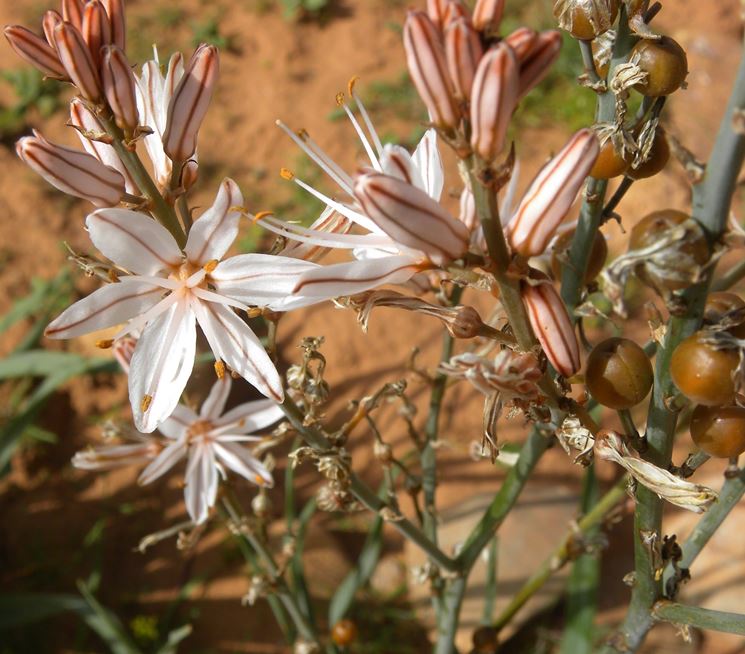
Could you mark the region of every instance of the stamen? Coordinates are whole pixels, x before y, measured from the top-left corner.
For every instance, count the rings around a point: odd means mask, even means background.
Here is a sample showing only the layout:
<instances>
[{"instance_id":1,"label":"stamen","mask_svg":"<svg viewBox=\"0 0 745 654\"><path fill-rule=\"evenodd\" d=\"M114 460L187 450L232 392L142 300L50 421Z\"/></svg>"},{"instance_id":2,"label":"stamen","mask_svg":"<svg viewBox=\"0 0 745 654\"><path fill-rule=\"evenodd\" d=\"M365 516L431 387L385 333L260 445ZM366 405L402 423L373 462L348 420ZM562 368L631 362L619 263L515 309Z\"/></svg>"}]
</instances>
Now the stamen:
<instances>
[{"instance_id":1,"label":"stamen","mask_svg":"<svg viewBox=\"0 0 745 654\"><path fill-rule=\"evenodd\" d=\"M254 307L254 308L247 309L246 313L249 319L252 319L260 317L262 315L263 311L262 309L258 307Z\"/></svg>"},{"instance_id":2,"label":"stamen","mask_svg":"<svg viewBox=\"0 0 745 654\"><path fill-rule=\"evenodd\" d=\"M217 360L214 365L215 372L218 379L223 380L226 370L225 363L221 360Z\"/></svg>"},{"instance_id":3,"label":"stamen","mask_svg":"<svg viewBox=\"0 0 745 654\"><path fill-rule=\"evenodd\" d=\"M284 179L290 181L292 181L295 177L294 173L290 170L284 167L280 169L280 176Z\"/></svg>"},{"instance_id":4,"label":"stamen","mask_svg":"<svg viewBox=\"0 0 745 654\"><path fill-rule=\"evenodd\" d=\"M376 155L368 139L354 115L346 104L343 104L342 106L350 120L372 164L376 171L382 172L382 168Z\"/></svg>"},{"instance_id":5,"label":"stamen","mask_svg":"<svg viewBox=\"0 0 745 654\"><path fill-rule=\"evenodd\" d=\"M264 479L259 475L257 473L254 477L254 481L255 481L257 485L262 486L266 485Z\"/></svg>"},{"instance_id":6,"label":"stamen","mask_svg":"<svg viewBox=\"0 0 745 654\"><path fill-rule=\"evenodd\" d=\"M144 414L148 410L152 402L153 398L151 395L144 395L141 402L141 410Z\"/></svg>"},{"instance_id":7,"label":"stamen","mask_svg":"<svg viewBox=\"0 0 745 654\"><path fill-rule=\"evenodd\" d=\"M345 102L345 97L343 93L344 92L340 92L336 94L335 99L337 106L344 106Z\"/></svg>"},{"instance_id":8,"label":"stamen","mask_svg":"<svg viewBox=\"0 0 745 654\"><path fill-rule=\"evenodd\" d=\"M213 272L217 266L219 262L219 260L218 259L214 259L209 261L203 266L204 271L209 274Z\"/></svg>"},{"instance_id":9,"label":"stamen","mask_svg":"<svg viewBox=\"0 0 745 654\"><path fill-rule=\"evenodd\" d=\"M102 339L97 341L96 340L95 346L100 349L107 349L111 348L115 340L111 339Z\"/></svg>"},{"instance_id":10,"label":"stamen","mask_svg":"<svg viewBox=\"0 0 745 654\"><path fill-rule=\"evenodd\" d=\"M354 84L359 77L354 77L350 82L350 94L355 101L368 131L371 136L379 157L383 154L383 145L375 129L371 119L359 96L354 89Z\"/></svg>"},{"instance_id":11,"label":"stamen","mask_svg":"<svg viewBox=\"0 0 745 654\"><path fill-rule=\"evenodd\" d=\"M259 211L253 218L252 222L254 225L258 223L263 219L273 215L275 214L271 211Z\"/></svg>"}]
</instances>

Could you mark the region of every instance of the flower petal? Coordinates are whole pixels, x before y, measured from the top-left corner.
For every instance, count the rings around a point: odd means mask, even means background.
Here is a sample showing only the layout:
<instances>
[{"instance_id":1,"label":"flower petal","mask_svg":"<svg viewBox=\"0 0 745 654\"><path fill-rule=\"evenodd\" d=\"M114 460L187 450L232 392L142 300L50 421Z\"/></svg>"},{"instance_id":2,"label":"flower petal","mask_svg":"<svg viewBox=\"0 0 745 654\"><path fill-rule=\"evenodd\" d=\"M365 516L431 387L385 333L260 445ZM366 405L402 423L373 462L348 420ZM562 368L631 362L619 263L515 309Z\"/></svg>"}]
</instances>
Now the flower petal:
<instances>
[{"instance_id":1,"label":"flower petal","mask_svg":"<svg viewBox=\"0 0 745 654\"><path fill-rule=\"evenodd\" d=\"M182 261L182 253L173 236L161 225L145 214L125 209L101 209L88 215L86 223L92 242L106 257L121 267L142 275L153 275L162 270L180 265Z\"/></svg>"},{"instance_id":2,"label":"flower petal","mask_svg":"<svg viewBox=\"0 0 745 654\"><path fill-rule=\"evenodd\" d=\"M149 309L160 300L164 290L149 283L127 281L125 277L121 282L108 284L70 306L45 329L46 337L56 339L71 338L117 325Z\"/></svg>"},{"instance_id":3,"label":"flower petal","mask_svg":"<svg viewBox=\"0 0 745 654\"><path fill-rule=\"evenodd\" d=\"M214 203L194 223L191 229L185 249L186 255L190 262L201 267L211 260L221 260L237 236L240 212L230 209L243 204L243 197L237 185L233 180L226 178L222 182Z\"/></svg>"},{"instance_id":4,"label":"flower petal","mask_svg":"<svg viewBox=\"0 0 745 654\"><path fill-rule=\"evenodd\" d=\"M421 175L415 165L412 157L405 148L394 144L386 144L380 158L380 163L381 171L385 174L397 178L426 192L426 189Z\"/></svg>"},{"instance_id":5,"label":"flower petal","mask_svg":"<svg viewBox=\"0 0 745 654\"><path fill-rule=\"evenodd\" d=\"M213 420L213 424L222 433L249 434L265 428L280 420L285 415L280 406L271 400L267 399L244 403L235 407L220 417Z\"/></svg>"},{"instance_id":6,"label":"flower petal","mask_svg":"<svg viewBox=\"0 0 745 654\"><path fill-rule=\"evenodd\" d=\"M149 484L173 468L186 453L187 449L187 445L185 440L180 440L170 444L143 470L138 479L138 483L141 485Z\"/></svg>"},{"instance_id":7,"label":"flower petal","mask_svg":"<svg viewBox=\"0 0 745 654\"><path fill-rule=\"evenodd\" d=\"M216 455L226 466L253 483L269 487L273 487L273 480L271 474L263 464L253 456L248 449L238 444L232 443L215 443L213 446Z\"/></svg>"},{"instance_id":8,"label":"flower petal","mask_svg":"<svg viewBox=\"0 0 745 654\"><path fill-rule=\"evenodd\" d=\"M190 306L184 300L176 303L148 324L139 340L132 359L129 380L129 392L136 428L143 433L149 433L173 413L193 368L196 342L195 316Z\"/></svg>"},{"instance_id":9,"label":"flower petal","mask_svg":"<svg viewBox=\"0 0 745 654\"><path fill-rule=\"evenodd\" d=\"M184 491L186 507L191 519L197 524L201 524L207 519L210 507L215 504L218 484L217 468L214 453L212 447L204 445L199 445L191 449L186 474L186 485Z\"/></svg>"},{"instance_id":10,"label":"flower petal","mask_svg":"<svg viewBox=\"0 0 745 654\"><path fill-rule=\"evenodd\" d=\"M294 295L311 298L326 299L356 294L389 283L404 283L422 269L420 264L412 256L387 256L319 267L302 275L293 290Z\"/></svg>"},{"instance_id":11,"label":"flower petal","mask_svg":"<svg viewBox=\"0 0 745 654\"><path fill-rule=\"evenodd\" d=\"M199 417L203 419L209 419L214 422L220 417L224 410L232 385L231 376L226 374L215 382L200 409Z\"/></svg>"},{"instance_id":12,"label":"flower petal","mask_svg":"<svg viewBox=\"0 0 745 654\"><path fill-rule=\"evenodd\" d=\"M429 129L424 135L420 141L413 155L413 163L418 170L423 181L423 187L421 187L430 197L436 201L440 201L444 183L444 175L443 166L437 143L437 134L435 129Z\"/></svg>"},{"instance_id":13,"label":"flower petal","mask_svg":"<svg viewBox=\"0 0 745 654\"><path fill-rule=\"evenodd\" d=\"M182 404L178 404L175 408L173 413L165 420L158 425L158 431L167 438L176 440L182 437L190 426L199 420L199 416L189 408Z\"/></svg>"},{"instance_id":14,"label":"flower petal","mask_svg":"<svg viewBox=\"0 0 745 654\"><path fill-rule=\"evenodd\" d=\"M280 377L274 365L258 339L246 323L227 307L215 303L195 301L193 305L200 325L217 359L223 360L231 369L249 382L265 395L279 402L283 401L284 393Z\"/></svg>"}]
</instances>

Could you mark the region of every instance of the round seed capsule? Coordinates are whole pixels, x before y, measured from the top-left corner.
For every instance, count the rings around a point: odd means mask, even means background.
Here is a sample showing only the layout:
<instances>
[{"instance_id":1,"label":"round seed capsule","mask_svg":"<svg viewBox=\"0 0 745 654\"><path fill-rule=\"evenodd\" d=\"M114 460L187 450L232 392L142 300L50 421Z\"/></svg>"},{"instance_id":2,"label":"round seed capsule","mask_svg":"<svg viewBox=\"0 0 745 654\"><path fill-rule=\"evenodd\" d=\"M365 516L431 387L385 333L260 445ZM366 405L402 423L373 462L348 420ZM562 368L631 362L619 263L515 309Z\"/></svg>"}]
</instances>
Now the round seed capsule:
<instances>
[{"instance_id":1,"label":"round seed capsule","mask_svg":"<svg viewBox=\"0 0 745 654\"><path fill-rule=\"evenodd\" d=\"M357 639L358 632L356 624L351 619L342 619L333 626L331 636L334 644L340 647L347 647Z\"/></svg>"},{"instance_id":2,"label":"round seed capsule","mask_svg":"<svg viewBox=\"0 0 745 654\"><path fill-rule=\"evenodd\" d=\"M611 139L608 139L601 147L598 157L590 172L590 176L597 179L610 179L623 174L629 169L630 163L630 158L622 156L615 148Z\"/></svg>"},{"instance_id":3,"label":"round seed capsule","mask_svg":"<svg viewBox=\"0 0 745 654\"><path fill-rule=\"evenodd\" d=\"M634 86L637 91L646 96L655 97L669 95L682 86L688 73L688 66L686 53L676 41L669 37L663 36L659 40L649 39L642 39L632 48L631 59L638 58L638 65L641 70L647 73L647 80Z\"/></svg>"},{"instance_id":4,"label":"round seed capsule","mask_svg":"<svg viewBox=\"0 0 745 654\"><path fill-rule=\"evenodd\" d=\"M725 316L734 311L745 307L745 303L739 296L734 293L728 292L712 292L708 297L705 305L703 319L704 324L713 325L720 323ZM745 320L741 323L730 327L727 331L734 336L741 339L745 338Z\"/></svg>"},{"instance_id":5,"label":"round seed capsule","mask_svg":"<svg viewBox=\"0 0 745 654\"><path fill-rule=\"evenodd\" d=\"M633 407L645 398L652 386L653 380L653 371L649 359L641 347L629 339L621 338L609 338L599 344L593 349L588 358L585 377L587 389L600 404L615 409L627 409Z\"/></svg>"},{"instance_id":6,"label":"round seed capsule","mask_svg":"<svg viewBox=\"0 0 745 654\"><path fill-rule=\"evenodd\" d=\"M680 343L673 352L670 364L670 373L673 381L682 394L695 403L707 406L719 406L732 404L735 394L733 375L739 363L738 353L733 350L719 350L701 340L702 332L697 332Z\"/></svg>"},{"instance_id":7,"label":"round seed capsule","mask_svg":"<svg viewBox=\"0 0 745 654\"><path fill-rule=\"evenodd\" d=\"M584 278L586 284L596 278L602 269L608 256L608 248L605 238L599 230L595 236L589 258L587 267ZM566 264L566 256L571 246L575 231L574 229L563 234L554 242L551 260L551 269L555 279L560 281L562 274L562 269Z\"/></svg>"},{"instance_id":8,"label":"round seed capsule","mask_svg":"<svg viewBox=\"0 0 745 654\"><path fill-rule=\"evenodd\" d=\"M745 409L738 406L725 406L717 407L697 406L693 411L690 424L690 433L695 444L706 453L713 457L722 458L731 458L739 456L745 449Z\"/></svg>"}]
</instances>

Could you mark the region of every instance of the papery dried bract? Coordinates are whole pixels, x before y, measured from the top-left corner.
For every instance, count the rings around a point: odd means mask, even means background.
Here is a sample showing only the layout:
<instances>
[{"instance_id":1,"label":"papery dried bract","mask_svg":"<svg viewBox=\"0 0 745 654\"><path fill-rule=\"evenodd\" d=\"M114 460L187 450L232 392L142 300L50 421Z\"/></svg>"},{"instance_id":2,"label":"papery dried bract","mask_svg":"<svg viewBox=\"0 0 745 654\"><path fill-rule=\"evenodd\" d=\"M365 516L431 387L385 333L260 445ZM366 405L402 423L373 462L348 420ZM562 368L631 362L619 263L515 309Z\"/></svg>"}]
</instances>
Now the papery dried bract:
<instances>
[{"instance_id":1,"label":"papery dried bract","mask_svg":"<svg viewBox=\"0 0 745 654\"><path fill-rule=\"evenodd\" d=\"M570 208L595 161L599 152L598 139L592 130L584 129L576 133L568 143L539 173L524 196L509 225L509 241L514 251L526 257L535 256L544 252Z\"/></svg>"},{"instance_id":2,"label":"papery dried bract","mask_svg":"<svg viewBox=\"0 0 745 654\"><path fill-rule=\"evenodd\" d=\"M54 28L54 42L61 62L68 76L84 98L93 102L98 102L101 98L101 91L100 78L89 48L80 32L70 22L63 22Z\"/></svg>"},{"instance_id":3,"label":"papery dried bract","mask_svg":"<svg viewBox=\"0 0 745 654\"><path fill-rule=\"evenodd\" d=\"M487 397L497 391L506 399L514 398L533 399L538 396L537 382L543 376L534 355L527 353L517 353L507 349L499 351L491 360L473 353L465 353L452 357L448 362L441 364L440 369L444 374L456 378L467 380Z\"/></svg>"},{"instance_id":4,"label":"papery dried bract","mask_svg":"<svg viewBox=\"0 0 745 654\"><path fill-rule=\"evenodd\" d=\"M498 33L500 24L503 16L505 4L505 0L477 0L472 16L474 27L488 36L493 36Z\"/></svg>"},{"instance_id":5,"label":"papery dried bract","mask_svg":"<svg viewBox=\"0 0 745 654\"><path fill-rule=\"evenodd\" d=\"M16 151L22 160L55 187L64 192L87 200L98 206L105 207L114 206L119 203L125 191L125 180L119 172L103 164L92 155L73 149L53 144L36 132L34 136L21 138L16 145Z\"/></svg>"},{"instance_id":6,"label":"papery dried bract","mask_svg":"<svg viewBox=\"0 0 745 654\"><path fill-rule=\"evenodd\" d=\"M114 114L117 125L128 132L132 132L138 125L138 113L135 86L135 79L130 65L123 51L116 46L109 45L102 48L101 69L103 89L110 107Z\"/></svg>"},{"instance_id":7,"label":"papery dried bract","mask_svg":"<svg viewBox=\"0 0 745 654\"><path fill-rule=\"evenodd\" d=\"M217 80L219 69L219 58L217 48L202 43L193 54L179 83L173 92L168 111L167 125L163 137L164 152L174 161L185 161L193 155L196 150L198 132L208 107Z\"/></svg>"},{"instance_id":8,"label":"papery dried bract","mask_svg":"<svg viewBox=\"0 0 745 654\"><path fill-rule=\"evenodd\" d=\"M429 112L432 122L440 128L452 130L457 128L460 123L460 117L455 103L454 92L448 73L445 53L438 30L425 13L418 11L408 13L404 28L404 43L409 72L418 92Z\"/></svg>"},{"instance_id":9,"label":"papery dried bract","mask_svg":"<svg viewBox=\"0 0 745 654\"><path fill-rule=\"evenodd\" d=\"M471 123L472 128L471 145L479 156L485 161L490 163L503 149L510 120L518 99L519 83L518 63L513 51L508 45L501 43L490 50L483 56L477 70L473 86L471 102Z\"/></svg>"},{"instance_id":10,"label":"papery dried bract","mask_svg":"<svg viewBox=\"0 0 745 654\"><path fill-rule=\"evenodd\" d=\"M68 75L55 50L46 43L43 39L26 28L21 26L7 26L4 30L6 38L13 49L21 58L35 67L48 77L63 80L67 79Z\"/></svg>"},{"instance_id":11,"label":"papery dried bract","mask_svg":"<svg viewBox=\"0 0 745 654\"><path fill-rule=\"evenodd\" d=\"M574 327L563 302L555 288L549 283L533 283L525 281L521 286L521 295L527 309L531 326L549 361L559 374L567 378L575 374L581 366L579 347Z\"/></svg>"},{"instance_id":12,"label":"papery dried bract","mask_svg":"<svg viewBox=\"0 0 745 654\"><path fill-rule=\"evenodd\" d=\"M441 265L458 258L466 252L469 235L464 225L456 220L443 208L423 191L397 178L377 173L369 173L358 177L354 187L355 197L363 208L367 216L394 240L408 247L424 252L434 263Z\"/></svg>"},{"instance_id":13,"label":"papery dried bract","mask_svg":"<svg viewBox=\"0 0 745 654\"><path fill-rule=\"evenodd\" d=\"M445 46L448 69L457 95L461 100L469 100L479 62L483 54L483 48L478 34L465 19L459 19L448 26L445 35Z\"/></svg>"}]
</instances>

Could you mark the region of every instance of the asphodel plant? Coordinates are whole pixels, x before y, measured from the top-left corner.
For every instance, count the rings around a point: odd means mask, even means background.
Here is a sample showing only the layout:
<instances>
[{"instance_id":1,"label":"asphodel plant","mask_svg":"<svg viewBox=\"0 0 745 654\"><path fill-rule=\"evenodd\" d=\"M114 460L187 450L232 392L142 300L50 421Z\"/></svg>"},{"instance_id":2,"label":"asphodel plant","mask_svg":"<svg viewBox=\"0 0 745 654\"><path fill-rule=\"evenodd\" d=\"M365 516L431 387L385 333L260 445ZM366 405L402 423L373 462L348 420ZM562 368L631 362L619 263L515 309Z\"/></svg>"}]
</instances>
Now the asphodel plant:
<instances>
[{"instance_id":1,"label":"asphodel plant","mask_svg":"<svg viewBox=\"0 0 745 654\"><path fill-rule=\"evenodd\" d=\"M364 564L340 590L325 621L311 610L316 589L300 583L303 555L291 520L283 549L267 535L277 458L291 445L285 476L304 460L316 466L320 483L315 500L320 511L366 511L427 553L427 564L414 575L431 589L436 627L432 652L453 653L470 571L493 541L545 451L558 440L594 486L593 454L617 466L620 483L581 507L581 515L557 543L555 554L506 605L472 633L475 653L500 651L504 628L553 571L582 557L599 555L597 533L613 510L633 510L635 526L625 538L635 560L627 616L604 641L589 627L579 633L583 651L635 652L658 621L745 634L745 617L680 604L677 597L703 545L745 492L745 473L737 465L745 446L744 360L745 302L729 289L745 276L743 264L718 274L723 254L743 244L742 229L728 220L745 149L745 63L741 67L706 166L691 166L692 203L688 208L650 207L649 215L632 223L623 216L623 195L636 180L654 176L667 165L671 150L663 127L665 98L685 87L688 65L683 48L651 24L661 5L643 0L555 0L555 30L503 29L504 0L430 0L404 17L403 41L410 77L428 113L424 134L412 153L397 143L383 143L358 93L356 77L337 98L368 159L354 171L344 170L307 132L276 123L325 175L332 189L315 188L285 168L281 176L323 202L326 208L309 227L267 210L251 213L235 180L222 179L208 208L193 212L189 193L198 181L200 128L220 79L218 48L202 43L191 56L139 62L127 58L124 0L66 0L40 17L39 30L9 25L4 33L16 53L51 79L66 81L73 90L69 118L83 149L54 144L37 131L17 141L17 154L56 189L95 205L82 222L98 255L73 259L102 280L99 288L50 322L45 336L62 340L102 331L97 345L113 354L127 376L131 413L109 430L118 441L79 452L72 463L86 471L139 465L144 485L178 468L183 476L186 522L147 537L148 544L183 531L194 541L209 523L225 523L243 543L251 569L250 604L265 597L294 653L355 651L357 638L372 639L348 617L356 589L368 581L380 541L371 540ZM431 387L430 415L421 423L399 377L357 398L343 424L332 423L322 412L330 397L320 338L304 337L300 362L280 370L274 355L284 313L327 301L355 312L364 330L376 306L408 311L414 332L420 319L437 319L445 332L441 362L432 373L415 370ZM485 513L455 552L438 546L438 468L439 422L443 397L454 384L468 385L484 405L483 432L472 435L482 465L508 468ZM520 199L515 195L521 145L512 120L522 100L548 74L562 47L562 29L575 39L586 68L576 92L596 95L596 116L540 167ZM198 410L184 401L197 355L199 330L214 361L215 383ZM656 311L647 343L628 316L626 281L633 277L647 287ZM388 487L381 495L368 486L346 445L366 432ZM377 408L398 401L411 440L408 452L392 445L376 424ZM704 515L690 539L679 546L662 521L665 502ZM242 222L261 226L277 239L268 253L231 253ZM521 417L526 430L516 459L503 454L497 426L506 415ZM712 457L729 460L722 492L688 479ZM603 227L611 217L622 221L628 235L628 249L608 263ZM231 385L249 383L264 398L230 407ZM258 488L250 506L242 507L232 489L242 478ZM694 453L685 461L673 460L673 443L680 426ZM457 163L458 177L446 181L441 149ZM460 213L451 213L445 186L460 189ZM408 493L416 510L407 515L396 499ZM676 138L674 152L686 158L685 146ZM498 574L483 593L499 591ZM593 588L584 607L594 611ZM416 368L402 361L401 376ZM481 315L472 305L492 307ZM628 107L640 95L639 110Z\"/></svg>"}]
</instances>

